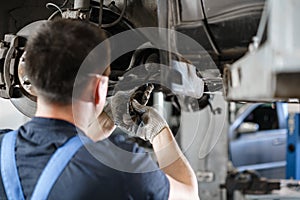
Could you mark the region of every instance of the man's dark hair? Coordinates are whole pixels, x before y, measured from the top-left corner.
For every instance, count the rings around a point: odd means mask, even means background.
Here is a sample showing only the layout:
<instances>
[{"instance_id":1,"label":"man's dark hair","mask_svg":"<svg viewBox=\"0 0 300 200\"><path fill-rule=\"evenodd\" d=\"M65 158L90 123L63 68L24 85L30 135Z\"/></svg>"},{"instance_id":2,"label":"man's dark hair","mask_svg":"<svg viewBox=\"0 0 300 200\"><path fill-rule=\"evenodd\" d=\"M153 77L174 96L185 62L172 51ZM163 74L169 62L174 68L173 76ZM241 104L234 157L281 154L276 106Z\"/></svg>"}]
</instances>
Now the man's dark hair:
<instances>
[{"instance_id":1,"label":"man's dark hair","mask_svg":"<svg viewBox=\"0 0 300 200\"><path fill-rule=\"evenodd\" d=\"M32 85L36 88L38 95L42 96L44 99L50 102L60 104L67 104L71 103L74 83L78 72L83 61L95 47L106 39L105 32L95 25L77 20L65 19L59 19L61 20L50 21L43 24L33 36L29 38L26 47L26 56L25 60L26 66L26 73ZM104 71L104 69L92 69L89 71L96 73L100 73ZM95 68L100 66L89 66ZM108 49L107 54L103 56L108 56Z\"/></svg>"}]
</instances>

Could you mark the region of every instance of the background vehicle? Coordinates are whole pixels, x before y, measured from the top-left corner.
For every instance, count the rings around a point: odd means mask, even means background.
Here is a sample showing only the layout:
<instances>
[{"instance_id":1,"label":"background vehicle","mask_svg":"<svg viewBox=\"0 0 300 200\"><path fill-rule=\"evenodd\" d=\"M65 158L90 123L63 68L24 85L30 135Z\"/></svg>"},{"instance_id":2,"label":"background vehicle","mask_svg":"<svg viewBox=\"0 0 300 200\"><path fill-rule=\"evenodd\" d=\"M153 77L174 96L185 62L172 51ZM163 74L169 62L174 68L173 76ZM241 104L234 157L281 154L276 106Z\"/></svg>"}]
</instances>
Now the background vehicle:
<instances>
[{"instance_id":1,"label":"background vehicle","mask_svg":"<svg viewBox=\"0 0 300 200\"><path fill-rule=\"evenodd\" d=\"M239 171L248 170L257 170L261 176L269 178L285 178L286 152L287 128L287 105L284 103L277 103L265 104L257 103L243 106L238 112L236 119L230 126L229 131L229 145L230 157L233 164Z\"/></svg>"}]
</instances>

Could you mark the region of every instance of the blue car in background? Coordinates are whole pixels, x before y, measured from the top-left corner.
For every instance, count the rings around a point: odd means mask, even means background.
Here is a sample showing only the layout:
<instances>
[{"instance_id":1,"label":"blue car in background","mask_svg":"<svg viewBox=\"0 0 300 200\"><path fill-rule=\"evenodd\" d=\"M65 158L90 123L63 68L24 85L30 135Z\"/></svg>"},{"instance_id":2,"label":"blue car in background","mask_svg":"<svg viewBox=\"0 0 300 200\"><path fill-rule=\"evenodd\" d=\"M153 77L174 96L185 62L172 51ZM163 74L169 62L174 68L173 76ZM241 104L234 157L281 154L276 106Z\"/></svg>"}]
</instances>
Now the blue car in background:
<instances>
[{"instance_id":1,"label":"blue car in background","mask_svg":"<svg viewBox=\"0 0 300 200\"><path fill-rule=\"evenodd\" d=\"M249 170L255 170L262 176L268 178L285 178L286 160L287 129L287 118L288 114L287 109L287 104L283 103L273 103L267 104L258 103L254 104L247 104L241 107L238 112L234 121L230 126L229 131L229 153L233 166L240 171Z\"/></svg>"}]
</instances>

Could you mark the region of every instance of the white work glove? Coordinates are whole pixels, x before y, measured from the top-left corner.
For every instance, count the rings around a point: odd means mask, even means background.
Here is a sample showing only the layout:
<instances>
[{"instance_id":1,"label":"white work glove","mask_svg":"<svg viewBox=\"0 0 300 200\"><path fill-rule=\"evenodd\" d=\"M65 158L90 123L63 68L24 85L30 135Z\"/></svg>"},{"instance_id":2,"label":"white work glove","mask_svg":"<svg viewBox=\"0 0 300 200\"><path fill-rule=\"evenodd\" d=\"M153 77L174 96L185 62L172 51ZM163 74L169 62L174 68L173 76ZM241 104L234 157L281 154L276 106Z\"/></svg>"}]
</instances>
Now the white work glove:
<instances>
[{"instance_id":1,"label":"white work glove","mask_svg":"<svg viewBox=\"0 0 300 200\"><path fill-rule=\"evenodd\" d=\"M141 92L136 92L137 88L127 91L118 91L114 96L107 98L107 103L104 108L104 111L116 125L132 136L137 136L145 140L150 140L151 143L153 139L163 128L168 126L164 119L159 115L155 109L140 104L132 98L136 96ZM151 91L153 90L153 86L149 85L146 89L144 93L143 99L143 103L146 104L150 96Z\"/></svg>"},{"instance_id":2,"label":"white work glove","mask_svg":"<svg viewBox=\"0 0 300 200\"><path fill-rule=\"evenodd\" d=\"M131 103L134 110L140 117L142 122L138 124L138 127L135 136L137 136L147 141L149 140L152 144L154 138L166 127L168 127L168 125L164 118L153 108L139 104L135 99Z\"/></svg>"},{"instance_id":3,"label":"white work glove","mask_svg":"<svg viewBox=\"0 0 300 200\"><path fill-rule=\"evenodd\" d=\"M130 108L129 104L131 96L133 95L136 89L135 87L135 89L127 91L118 91L114 96L107 98L107 101L103 111L106 113L115 124L116 125L126 131L135 133L137 131L138 125L133 119L133 118L130 114Z\"/></svg>"}]
</instances>

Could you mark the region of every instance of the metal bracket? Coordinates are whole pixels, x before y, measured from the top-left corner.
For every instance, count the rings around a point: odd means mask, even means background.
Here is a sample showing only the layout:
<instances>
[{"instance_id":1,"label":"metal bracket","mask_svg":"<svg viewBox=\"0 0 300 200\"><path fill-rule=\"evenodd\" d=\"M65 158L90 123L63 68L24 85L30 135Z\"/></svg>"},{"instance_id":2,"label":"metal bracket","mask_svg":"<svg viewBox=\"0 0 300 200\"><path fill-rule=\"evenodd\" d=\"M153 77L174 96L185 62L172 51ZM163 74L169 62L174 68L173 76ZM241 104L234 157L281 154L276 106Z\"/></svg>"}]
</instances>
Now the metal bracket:
<instances>
[{"instance_id":1,"label":"metal bracket","mask_svg":"<svg viewBox=\"0 0 300 200\"><path fill-rule=\"evenodd\" d=\"M214 180L214 173L210 171L198 171L197 170L196 175L198 182L213 182Z\"/></svg>"}]
</instances>

